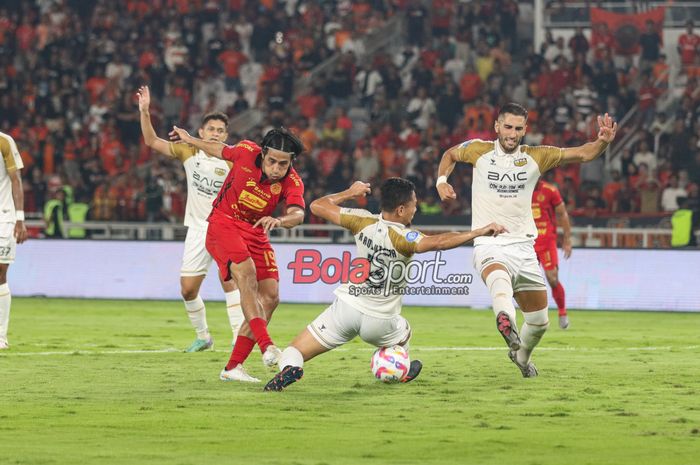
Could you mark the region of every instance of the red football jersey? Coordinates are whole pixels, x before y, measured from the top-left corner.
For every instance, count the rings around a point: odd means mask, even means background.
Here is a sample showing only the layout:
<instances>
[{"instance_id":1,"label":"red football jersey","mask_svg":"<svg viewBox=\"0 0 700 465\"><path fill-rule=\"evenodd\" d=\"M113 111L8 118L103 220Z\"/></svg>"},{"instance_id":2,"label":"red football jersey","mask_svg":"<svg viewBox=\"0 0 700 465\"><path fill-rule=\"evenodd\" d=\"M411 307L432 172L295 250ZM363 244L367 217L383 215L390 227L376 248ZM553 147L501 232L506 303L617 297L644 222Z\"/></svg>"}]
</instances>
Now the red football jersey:
<instances>
[{"instance_id":1,"label":"red football jersey","mask_svg":"<svg viewBox=\"0 0 700 465\"><path fill-rule=\"evenodd\" d=\"M223 150L221 158L233 162L233 167L230 171L213 205L212 214L223 214L232 218L253 224L260 218L272 215L278 204L282 201L288 206L295 205L305 209L303 181L292 167L286 176L279 181L271 182L262 172L260 155L261 149L256 143L249 140L244 140L233 146L226 146Z\"/></svg>"},{"instance_id":2,"label":"red football jersey","mask_svg":"<svg viewBox=\"0 0 700 465\"><path fill-rule=\"evenodd\" d=\"M680 48L681 60L683 64L692 64L696 53L700 47L700 36L694 34L690 35L685 33L679 37L678 46Z\"/></svg>"},{"instance_id":3,"label":"red football jersey","mask_svg":"<svg viewBox=\"0 0 700 465\"><path fill-rule=\"evenodd\" d=\"M557 188L551 184L540 180L537 184L533 193L532 204L533 216L538 232L538 238L543 237L556 238L556 222L555 207L563 202L562 198Z\"/></svg>"}]
</instances>

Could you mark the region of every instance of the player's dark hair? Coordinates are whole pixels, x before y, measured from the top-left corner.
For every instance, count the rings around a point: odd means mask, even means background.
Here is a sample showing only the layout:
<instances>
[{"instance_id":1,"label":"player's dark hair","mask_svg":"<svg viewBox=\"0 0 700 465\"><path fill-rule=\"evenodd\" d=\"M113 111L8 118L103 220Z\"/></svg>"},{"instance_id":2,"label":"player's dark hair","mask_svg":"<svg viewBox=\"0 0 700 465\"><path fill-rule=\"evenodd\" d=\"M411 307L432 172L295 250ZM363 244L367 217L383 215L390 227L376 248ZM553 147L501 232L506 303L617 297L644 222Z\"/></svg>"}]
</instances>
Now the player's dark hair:
<instances>
[{"instance_id":1,"label":"player's dark hair","mask_svg":"<svg viewBox=\"0 0 700 465\"><path fill-rule=\"evenodd\" d=\"M408 203L412 198L412 196L415 191L415 187L414 183L406 179L396 177L392 177L384 181L381 187L380 209L383 211L391 212L395 210L401 205Z\"/></svg>"},{"instance_id":2,"label":"player's dark hair","mask_svg":"<svg viewBox=\"0 0 700 465\"><path fill-rule=\"evenodd\" d=\"M268 148L279 150L283 152L292 153L292 159L295 159L299 155L304 152L305 148L300 139L290 131L284 127L274 128L267 132L263 138L261 143L261 147L265 155Z\"/></svg>"},{"instance_id":3,"label":"player's dark hair","mask_svg":"<svg viewBox=\"0 0 700 465\"><path fill-rule=\"evenodd\" d=\"M228 116L222 112L210 112L205 115L202 120L201 128L204 128L209 121L214 120L222 121L225 125L226 128L228 128L229 120Z\"/></svg>"},{"instance_id":4,"label":"player's dark hair","mask_svg":"<svg viewBox=\"0 0 700 465\"><path fill-rule=\"evenodd\" d=\"M499 119L506 114L511 114L517 116L523 116L527 121L528 115L528 110L524 107L518 103L510 102L503 106L500 110L498 114Z\"/></svg>"}]
</instances>

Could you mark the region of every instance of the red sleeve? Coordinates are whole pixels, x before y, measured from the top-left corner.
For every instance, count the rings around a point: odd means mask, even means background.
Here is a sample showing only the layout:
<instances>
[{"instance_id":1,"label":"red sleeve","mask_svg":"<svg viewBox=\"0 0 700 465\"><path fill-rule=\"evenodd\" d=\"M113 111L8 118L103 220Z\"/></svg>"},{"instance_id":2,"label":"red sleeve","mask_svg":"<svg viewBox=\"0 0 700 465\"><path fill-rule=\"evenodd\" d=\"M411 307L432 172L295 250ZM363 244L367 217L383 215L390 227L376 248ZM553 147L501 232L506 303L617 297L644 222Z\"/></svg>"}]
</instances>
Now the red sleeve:
<instances>
[{"instance_id":1,"label":"red sleeve","mask_svg":"<svg viewBox=\"0 0 700 465\"><path fill-rule=\"evenodd\" d=\"M296 171L292 171L287 178L286 181L284 197L285 204L287 208L293 205L298 206L305 210L304 191L304 185Z\"/></svg>"},{"instance_id":2,"label":"red sleeve","mask_svg":"<svg viewBox=\"0 0 700 465\"><path fill-rule=\"evenodd\" d=\"M261 150L259 146L255 142L248 140L244 140L233 146L225 146L222 152L222 158L235 163L241 156L254 154L257 155Z\"/></svg>"},{"instance_id":3,"label":"red sleeve","mask_svg":"<svg viewBox=\"0 0 700 465\"><path fill-rule=\"evenodd\" d=\"M563 200L558 189L556 187L552 187L551 192L551 202L554 207L558 206L558 205L563 203Z\"/></svg>"}]
</instances>

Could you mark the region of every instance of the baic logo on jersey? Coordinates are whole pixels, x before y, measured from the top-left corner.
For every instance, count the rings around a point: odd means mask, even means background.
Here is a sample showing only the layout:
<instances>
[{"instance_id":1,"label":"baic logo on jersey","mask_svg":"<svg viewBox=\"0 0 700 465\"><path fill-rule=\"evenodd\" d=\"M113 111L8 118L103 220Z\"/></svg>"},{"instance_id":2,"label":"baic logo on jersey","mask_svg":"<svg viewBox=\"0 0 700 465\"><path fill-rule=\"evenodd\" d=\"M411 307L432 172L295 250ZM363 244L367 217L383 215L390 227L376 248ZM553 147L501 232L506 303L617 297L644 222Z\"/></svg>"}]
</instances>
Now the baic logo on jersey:
<instances>
[{"instance_id":1,"label":"baic logo on jersey","mask_svg":"<svg viewBox=\"0 0 700 465\"><path fill-rule=\"evenodd\" d=\"M519 181L527 181L527 172L523 171L515 173L505 173L501 174L497 172L488 171L487 176L488 180L497 181L512 181L510 182Z\"/></svg>"},{"instance_id":2,"label":"baic logo on jersey","mask_svg":"<svg viewBox=\"0 0 700 465\"><path fill-rule=\"evenodd\" d=\"M257 211L261 211L267 206L268 202L255 195L248 191L243 190L240 195L238 201L242 204L251 209Z\"/></svg>"},{"instance_id":3,"label":"baic logo on jersey","mask_svg":"<svg viewBox=\"0 0 700 465\"><path fill-rule=\"evenodd\" d=\"M192 174L193 177L196 182L203 186L212 187L218 190L223 185L223 181L218 180L209 178L201 174L196 171L193 171Z\"/></svg>"}]
</instances>

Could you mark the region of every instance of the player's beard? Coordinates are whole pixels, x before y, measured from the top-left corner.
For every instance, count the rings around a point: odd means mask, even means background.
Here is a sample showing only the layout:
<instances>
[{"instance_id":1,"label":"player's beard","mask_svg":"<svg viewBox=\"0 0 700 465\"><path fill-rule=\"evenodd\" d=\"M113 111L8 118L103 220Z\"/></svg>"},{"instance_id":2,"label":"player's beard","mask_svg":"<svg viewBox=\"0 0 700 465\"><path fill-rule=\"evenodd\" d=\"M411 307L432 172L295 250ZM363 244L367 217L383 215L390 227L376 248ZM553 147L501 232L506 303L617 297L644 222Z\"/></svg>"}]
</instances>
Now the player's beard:
<instances>
[{"instance_id":1,"label":"player's beard","mask_svg":"<svg viewBox=\"0 0 700 465\"><path fill-rule=\"evenodd\" d=\"M511 148L509 148L506 144L506 138L504 137L499 136L498 139L502 149L503 149L505 153L511 154L512 153L516 151L522 140L522 137L518 138L516 137L514 141L515 145Z\"/></svg>"}]
</instances>

